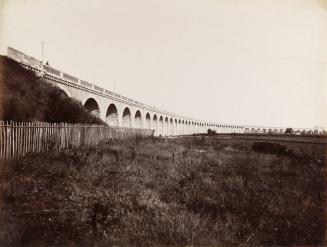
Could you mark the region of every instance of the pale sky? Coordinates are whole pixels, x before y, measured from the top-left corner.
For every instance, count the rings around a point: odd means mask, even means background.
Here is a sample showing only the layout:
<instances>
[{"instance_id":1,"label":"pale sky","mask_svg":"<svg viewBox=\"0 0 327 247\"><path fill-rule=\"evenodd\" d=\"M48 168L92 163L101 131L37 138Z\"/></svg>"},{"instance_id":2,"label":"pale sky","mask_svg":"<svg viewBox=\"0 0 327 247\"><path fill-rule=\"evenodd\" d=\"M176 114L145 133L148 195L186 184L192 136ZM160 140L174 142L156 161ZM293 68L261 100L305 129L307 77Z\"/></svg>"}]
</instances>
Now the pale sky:
<instances>
[{"instance_id":1,"label":"pale sky","mask_svg":"<svg viewBox=\"0 0 327 247\"><path fill-rule=\"evenodd\" d=\"M203 120L227 123L274 126L311 127L316 125L327 126L327 9L324 0L152 0L61 0L2 0L0 27L1 54L5 54L5 47L10 46L36 58L41 59L41 42L45 41L45 60L49 60L51 66L112 91L114 80L116 83L116 91L126 96L175 113Z\"/></svg>"}]
</instances>

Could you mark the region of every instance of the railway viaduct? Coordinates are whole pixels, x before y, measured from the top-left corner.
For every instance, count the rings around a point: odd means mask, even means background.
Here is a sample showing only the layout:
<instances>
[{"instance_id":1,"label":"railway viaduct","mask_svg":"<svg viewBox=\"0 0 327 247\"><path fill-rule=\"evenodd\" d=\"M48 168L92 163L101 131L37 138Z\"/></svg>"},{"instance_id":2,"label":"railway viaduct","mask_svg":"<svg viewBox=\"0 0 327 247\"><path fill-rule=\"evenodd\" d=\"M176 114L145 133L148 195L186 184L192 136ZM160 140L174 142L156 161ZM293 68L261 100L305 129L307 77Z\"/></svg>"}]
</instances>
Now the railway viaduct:
<instances>
[{"instance_id":1,"label":"railway viaduct","mask_svg":"<svg viewBox=\"0 0 327 247\"><path fill-rule=\"evenodd\" d=\"M206 133L209 129L214 130L218 133L263 133L281 134L285 132L286 128L282 127L248 126L231 124L215 123L196 119L171 113L129 98L100 87L96 85L44 64L42 62L15 49L8 47L7 52L8 57L18 62L26 68L34 71L48 82L58 87L69 96L80 101L85 108L93 114L99 117L110 126L119 127L153 129L156 136L188 135L191 134ZM326 129L313 129L295 128L296 133L323 134L327 133Z\"/></svg>"},{"instance_id":2,"label":"railway viaduct","mask_svg":"<svg viewBox=\"0 0 327 247\"><path fill-rule=\"evenodd\" d=\"M47 82L57 86L70 97L74 98L80 101L88 111L96 115L104 121L110 126L153 129L155 134L163 136L192 134L205 133L209 129L222 133L239 133L244 132L244 126L222 124L203 121L171 113L142 103L119 94L115 93L69 74L58 70L50 66L42 64L42 62L8 46L7 55L8 57L18 62L25 67L34 71L43 77Z\"/></svg>"}]
</instances>

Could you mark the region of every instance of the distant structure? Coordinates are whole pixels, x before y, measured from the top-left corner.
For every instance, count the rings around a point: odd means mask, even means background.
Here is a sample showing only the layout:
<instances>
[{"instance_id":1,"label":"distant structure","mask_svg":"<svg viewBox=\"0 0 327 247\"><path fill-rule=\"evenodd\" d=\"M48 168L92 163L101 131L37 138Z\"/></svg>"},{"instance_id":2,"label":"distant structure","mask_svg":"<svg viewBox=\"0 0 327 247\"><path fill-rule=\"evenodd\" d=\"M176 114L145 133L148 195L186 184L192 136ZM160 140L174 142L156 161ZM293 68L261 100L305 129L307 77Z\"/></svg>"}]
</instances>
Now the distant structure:
<instances>
[{"instance_id":1,"label":"distant structure","mask_svg":"<svg viewBox=\"0 0 327 247\"><path fill-rule=\"evenodd\" d=\"M283 127L273 127L255 126L245 126L244 131L244 133L257 134L284 134L287 128ZM322 127L316 127L314 128L291 128L292 130L292 134L296 134L317 135L326 135L327 133L327 132L326 128Z\"/></svg>"},{"instance_id":2,"label":"distant structure","mask_svg":"<svg viewBox=\"0 0 327 247\"><path fill-rule=\"evenodd\" d=\"M8 46L7 53L8 57L18 62L26 68L34 71L38 74L43 76L46 81L60 88L65 94L78 100L83 104L86 109L103 120L110 126L153 129L156 136L188 135L193 134L205 133L210 129L220 133L284 133L286 128L247 126L232 124L215 123L178 115L145 104L87 82L69 74L58 70L50 66L49 63L44 64L40 61ZM325 130L312 130L316 133L320 133L325 132ZM297 129L301 132L310 130L302 129Z\"/></svg>"}]
</instances>

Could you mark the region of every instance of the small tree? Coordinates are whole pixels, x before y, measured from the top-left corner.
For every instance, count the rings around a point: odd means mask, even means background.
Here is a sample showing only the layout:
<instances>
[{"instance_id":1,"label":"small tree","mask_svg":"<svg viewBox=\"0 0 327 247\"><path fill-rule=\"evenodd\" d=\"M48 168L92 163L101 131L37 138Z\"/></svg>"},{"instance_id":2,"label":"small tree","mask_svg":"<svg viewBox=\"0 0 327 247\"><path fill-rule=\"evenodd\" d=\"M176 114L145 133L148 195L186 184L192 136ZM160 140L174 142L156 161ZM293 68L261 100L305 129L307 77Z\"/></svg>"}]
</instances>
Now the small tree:
<instances>
[{"instance_id":1,"label":"small tree","mask_svg":"<svg viewBox=\"0 0 327 247\"><path fill-rule=\"evenodd\" d=\"M286 134L292 134L293 133L293 129L291 128L286 128L285 133Z\"/></svg>"},{"instance_id":2,"label":"small tree","mask_svg":"<svg viewBox=\"0 0 327 247\"><path fill-rule=\"evenodd\" d=\"M214 135L216 135L216 131L214 130L208 129L207 132L209 136Z\"/></svg>"}]
</instances>

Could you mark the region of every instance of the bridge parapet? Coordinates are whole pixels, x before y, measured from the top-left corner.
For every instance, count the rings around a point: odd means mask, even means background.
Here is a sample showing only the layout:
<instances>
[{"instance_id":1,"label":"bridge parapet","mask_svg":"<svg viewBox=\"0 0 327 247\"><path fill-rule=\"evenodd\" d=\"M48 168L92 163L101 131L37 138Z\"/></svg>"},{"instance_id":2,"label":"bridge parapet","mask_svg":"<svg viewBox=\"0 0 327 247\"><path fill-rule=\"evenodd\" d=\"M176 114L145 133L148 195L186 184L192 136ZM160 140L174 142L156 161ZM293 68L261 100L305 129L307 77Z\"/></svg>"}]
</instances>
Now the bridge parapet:
<instances>
[{"instance_id":1,"label":"bridge parapet","mask_svg":"<svg viewBox=\"0 0 327 247\"><path fill-rule=\"evenodd\" d=\"M102 94L104 91L104 89L98 86L94 85L93 84L93 88L97 91L101 92Z\"/></svg>"},{"instance_id":2,"label":"bridge parapet","mask_svg":"<svg viewBox=\"0 0 327 247\"><path fill-rule=\"evenodd\" d=\"M80 80L80 84L83 86L90 88L92 88L92 84L86 81L82 80Z\"/></svg>"},{"instance_id":3,"label":"bridge parapet","mask_svg":"<svg viewBox=\"0 0 327 247\"><path fill-rule=\"evenodd\" d=\"M62 77L62 73L59 71L49 66L45 65L44 64L44 68L46 72L53 74L59 77Z\"/></svg>"},{"instance_id":4,"label":"bridge parapet","mask_svg":"<svg viewBox=\"0 0 327 247\"><path fill-rule=\"evenodd\" d=\"M75 77L63 72L62 74L64 79L67 79L75 83L78 83L79 80Z\"/></svg>"},{"instance_id":5,"label":"bridge parapet","mask_svg":"<svg viewBox=\"0 0 327 247\"><path fill-rule=\"evenodd\" d=\"M105 93L109 95L114 95L114 93L110 91L105 89Z\"/></svg>"}]
</instances>

